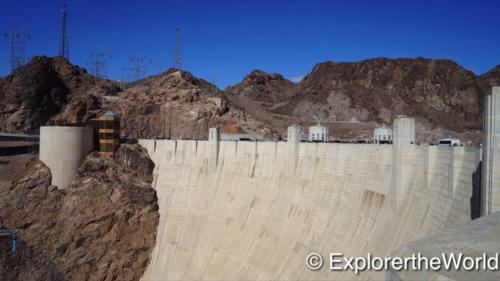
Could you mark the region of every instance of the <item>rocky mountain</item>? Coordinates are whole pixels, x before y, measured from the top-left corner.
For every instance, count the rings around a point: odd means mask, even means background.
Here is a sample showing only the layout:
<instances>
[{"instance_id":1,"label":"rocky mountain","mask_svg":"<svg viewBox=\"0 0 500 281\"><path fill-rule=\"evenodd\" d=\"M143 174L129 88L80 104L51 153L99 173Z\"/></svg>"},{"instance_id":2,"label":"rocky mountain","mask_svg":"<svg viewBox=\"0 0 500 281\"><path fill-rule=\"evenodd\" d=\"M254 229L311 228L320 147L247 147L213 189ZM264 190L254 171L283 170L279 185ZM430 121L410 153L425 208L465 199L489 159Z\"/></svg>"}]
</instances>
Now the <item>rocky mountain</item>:
<instances>
[{"instance_id":1,"label":"rocky mountain","mask_svg":"<svg viewBox=\"0 0 500 281\"><path fill-rule=\"evenodd\" d=\"M494 68L487 72L479 76L479 78L481 85L481 90L482 88L485 94L486 94L492 86L500 86L500 65L498 65L494 67Z\"/></svg>"},{"instance_id":2,"label":"rocky mountain","mask_svg":"<svg viewBox=\"0 0 500 281\"><path fill-rule=\"evenodd\" d=\"M490 87L500 81L500 72L498 67L480 77L449 60L437 60L420 58L412 59L398 59L376 58L353 63L327 62L316 65L309 74L296 85L289 86L284 92L293 92L289 97L272 106L267 105L266 112L257 116L266 119L270 116L274 119L281 118L285 123L296 122L308 126L319 120L326 122L334 136L338 138L370 138L375 127L392 124L392 120L399 115L404 115L417 118L418 142L431 142L443 137L458 137L465 141L480 142L481 136L483 94L490 91ZM231 89L237 88L241 96L246 95L250 101L238 103L241 107L251 111L262 98L244 94L256 87L245 80ZM279 128L279 133L284 133L283 128ZM268 86L270 92L275 87ZM258 92L267 92L264 88Z\"/></svg>"},{"instance_id":3,"label":"rocky mountain","mask_svg":"<svg viewBox=\"0 0 500 281\"><path fill-rule=\"evenodd\" d=\"M0 130L4 132L36 133L41 125L56 123L56 114L60 122L74 122L93 118L103 105L102 96L115 93L120 90L117 84L108 80L102 80L94 77L81 68L71 64L65 59L60 57L50 58L41 56L34 58L26 65L0 80Z\"/></svg>"},{"instance_id":4,"label":"rocky mountain","mask_svg":"<svg viewBox=\"0 0 500 281\"><path fill-rule=\"evenodd\" d=\"M178 139L207 139L209 127L216 126L220 127L223 132L251 132L272 136L273 132L272 128L261 122L255 120L252 115L247 115L228 99L217 87L182 70L171 69L161 74L148 78L123 91L110 108L121 115L122 125L122 136L129 139L140 138L162 137Z\"/></svg>"},{"instance_id":5,"label":"rocky mountain","mask_svg":"<svg viewBox=\"0 0 500 281\"><path fill-rule=\"evenodd\" d=\"M32 61L10 75L0 80L0 132L36 133L41 125L60 125L90 120L110 109L122 116L122 137L127 138L165 137L202 139L207 137L209 126L219 126L224 132L254 132L273 137L273 130L264 124L255 120L225 98L224 93L211 84L184 71L172 69L158 75L134 82L123 90L114 82L96 78L87 73L85 69L72 65L63 58L35 57Z\"/></svg>"},{"instance_id":6,"label":"rocky mountain","mask_svg":"<svg viewBox=\"0 0 500 281\"><path fill-rule=\"evenodd\" d=\"M84 159L70 186L66 189L60 190L50 185L51 177L50 170L40 161L33 159L29 164L25 173L10 186L0 188L0 224L10 229L18 229L16 252L11 253L6 239L0 239L0 280L49 280L60 281L73 280L77 281L98 280L139 280L143 273L154 245L159 217L156 193L150 186L151 175L153 163L138 145L119 148L117 160L108 158L96 152L92 153ZM139 175L132 168L139 165L146 165Z\"/></svg>"},{"instance_id":7,"label":"rocky mountain","mask_svg":"<svg viewBox=\"0 0 500 281\"><path fill-rule=\"evenodd\" d=\"M296 93L296 85L279 74L269 74L259 70L254 70L239 83L224 90L226 93L235 95L244 96L256 101L277 103L291 98Z\"/></svg>"},{"instance_id":8,"label":"rocky mountain","mask_svg":"<svg viewBox=\"0 0 500 281\"><path fill-rule=\"evenodd\" d=\"M390 126L395 116L404 115L417 118L417 141L422 142L432 142L443 137L458 137L463 140L476 143L481 141L482 109L483 96L494 85L500 85L500 65L482 75L478 76L450 60L417 58L413 59L398 59L376 58L353 63L339 62L318 63L306 77L296 84L277 74L270 74L256 70L247 75L241 82L222 91L213 85L184 71L175 69L133 83L122 89L114 82L95 78L82 69L61 58L36 57L20 70L0 80L0 131L34 133L40 125L48 124L57 125L89 120L111 109L122 116L122 137L129 139L145 138L206 139L209 126L217 126L227 133L244 132L261 134L273 138L286 135L286 128L291 124L300 124L305 128L320 120L330 127L331 135L340 139L370 139L374 128L381 126Z\"/></svg>"}]
</instances>

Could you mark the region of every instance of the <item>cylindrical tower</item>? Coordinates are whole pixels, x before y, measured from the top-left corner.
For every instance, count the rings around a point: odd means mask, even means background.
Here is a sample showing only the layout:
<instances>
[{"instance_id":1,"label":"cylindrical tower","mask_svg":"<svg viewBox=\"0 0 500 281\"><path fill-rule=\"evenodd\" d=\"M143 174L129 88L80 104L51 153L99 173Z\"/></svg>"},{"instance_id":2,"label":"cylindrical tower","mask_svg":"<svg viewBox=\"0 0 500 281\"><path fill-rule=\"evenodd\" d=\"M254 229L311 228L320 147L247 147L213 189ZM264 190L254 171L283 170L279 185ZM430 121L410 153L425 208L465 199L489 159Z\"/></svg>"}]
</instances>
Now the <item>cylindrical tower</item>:
<instances>
[{"instance_id":1,"label":"cylindrical tower","mask_svg":"<svg viewBox=\"0 0 500 281\"><path fill-rule=\"evenodd\" d=\"M84 127L40 126L40 160L46 164L50 169L52 177L51 185L56 185L59 189L63 189L67 188L80 165L81 160L89 153L93 150L93 129Z\"/></svg>"}]
</instances>

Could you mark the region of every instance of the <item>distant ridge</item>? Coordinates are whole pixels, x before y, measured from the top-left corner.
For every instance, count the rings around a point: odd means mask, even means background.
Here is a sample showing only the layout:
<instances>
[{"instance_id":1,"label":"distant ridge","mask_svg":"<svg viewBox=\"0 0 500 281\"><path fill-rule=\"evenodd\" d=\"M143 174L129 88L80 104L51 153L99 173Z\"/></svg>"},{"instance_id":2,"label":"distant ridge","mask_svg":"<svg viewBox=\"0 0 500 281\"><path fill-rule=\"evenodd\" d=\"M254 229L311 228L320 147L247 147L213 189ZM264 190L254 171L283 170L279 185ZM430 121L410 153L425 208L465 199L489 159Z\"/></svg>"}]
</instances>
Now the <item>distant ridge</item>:
<instances>
[{"instance_id":1,"label":"distant ridge","mask_svg":"<svg viewBox=\"0 0 500 281\"><path fill-rule=\"evenodd\" d=\"M122 136L131 139L143 137L205 138L209 126L220 126L225 132L245 132L262 134L270 138L277 138L286 134L286 127L294 122L306 127L317 121L339 121L327 124L336 138L371 138L373 128L384 125L391 125L394 117L403 114L417 118L417 137L419 142L432 142L443 137L459 137L464 141L481 142L482 111L483 95L489 92L492 86L500 84L500 65L479 76L448 59L402 58L398 59L378 58L364 60L357 62L326 62L317 64L300 82L295 83L276 73L271 74L258 70L252 71L240 82L221 91L215 86L184 71L173 69L128 85L123 90L117 82L99 79L87 73L85 69L72 65L64 58L35 57L27 65L10 75L0 79L0 130L4 132L33 133L40 125L84 121L92 118L108 110L114 110L123 117ZM113 100L105 98L106 95L118 95ZM220 106L212 98L220 99Z\"/></svg>"}]
</instances>

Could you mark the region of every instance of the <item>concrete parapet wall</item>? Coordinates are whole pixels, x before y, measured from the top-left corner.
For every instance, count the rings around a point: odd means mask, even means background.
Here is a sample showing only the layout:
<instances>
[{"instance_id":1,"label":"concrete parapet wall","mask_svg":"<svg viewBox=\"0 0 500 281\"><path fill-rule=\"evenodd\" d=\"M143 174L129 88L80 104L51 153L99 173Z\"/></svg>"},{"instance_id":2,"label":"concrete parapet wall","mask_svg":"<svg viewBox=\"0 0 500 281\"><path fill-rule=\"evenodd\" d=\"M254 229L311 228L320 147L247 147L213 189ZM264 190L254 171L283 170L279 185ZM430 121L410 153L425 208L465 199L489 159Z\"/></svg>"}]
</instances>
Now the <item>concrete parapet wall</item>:
<instances>
[{"instance_id":1,"label":"concrete parapet wall","mask_svg":"<svg viewBox=\"0 0 500 281\"><path fill-rule=\"evenodd\" d=\"M40 160L46 164L50 169L52 177L52 185L56 185L61 189L65 189L71 182L72 178L78 169L83 158L94 149L93 144L93 128L75 127L49 126L44 127L40 127Z\"/></svg>"},{"instance_id":2,"label":"concrete parapet wall","mask_svg":"<svg viewBox=\"0 0 500 281\"><path fill-rule=\"evenodd\" d=\"M216 170L208 169L209 157L207 141L142 140L138 142L145 147L155 162L155 186L159 200L160 223L157 236L157 244L143 280L384 280L384 272L364 272L357 276L350 272L331 272L325 268L314 272L307 269L304 262L307 255L312 252L320 253L326 258L330 252L339 251L349 257L370 253L377 256L387 256L406 243L428 236L446 227L465 223L470 220L470 199L472 191L472 175L477 168L480 150L472 147L412 146L398 150L399 167L394 166L394 145L357 144L296 143L292 149L287 142L249 142L223 141L218 143L219 150ZM295 173L290 173L290 162L296 153ZM399 204L390 204L395 197L399 198Z\"/></svg>"}]
</instances>

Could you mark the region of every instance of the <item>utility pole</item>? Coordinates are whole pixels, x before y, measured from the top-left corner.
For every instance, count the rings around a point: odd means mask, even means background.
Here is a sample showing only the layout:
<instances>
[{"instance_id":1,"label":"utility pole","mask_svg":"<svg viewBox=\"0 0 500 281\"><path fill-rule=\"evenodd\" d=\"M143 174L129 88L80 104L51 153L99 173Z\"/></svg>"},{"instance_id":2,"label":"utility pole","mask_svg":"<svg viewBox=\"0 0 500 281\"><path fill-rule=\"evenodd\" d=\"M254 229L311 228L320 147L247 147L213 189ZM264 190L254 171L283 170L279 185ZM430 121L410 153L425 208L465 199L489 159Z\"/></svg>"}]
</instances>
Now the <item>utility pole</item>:
<instances>
[{"instance_id":1,"label":"utility pole","mask_svg":"<svg viewBox=\"0 0 500 281\"><path fill-rule=\"evenodd\" d=\"M212 76L209 78L209 82L214 85L217 86L217 84L219 81L219 77L217 76Z\"/></svg>"},{"instance_id":2,"label":"utility pole","mask_svg":"<svg viewBox=\"0 0 500 281\"><path fill-rule=\"evenodd\" d=\"M181 32L180 28L176 28L175 46L173 60L173 67L177 69L182 69L182 65L181 48Z\"/></svg>"},{"instance_id":3,"label":"utility pole","mask_svg":"<svg viewBox=\"0 0 500 281\"><path fill-rule=\"evenodd\" d=\"M13 27L10 31L4 34L9 40L9 61L11 73L25 64L25 55L26 39L29 39L30 37L26 32L22 31L16 31Z\"/></svg>"},{"instance_id":4,"label":"utility pole","mask_svg":"<svg viewBox=\"0 0 500 281\"><path fill-rule=\"evenodd\" d=\"M148 72L148 65L152 63L151 59L150 59L146 56L135 56L130 59L131 64L128 68L130 78L129 82L136 81L140 80L147 76Z\"/></svg>"},{"instance_id":5,"label":"utility pole","mask_svg":"<svg viewBox=\"0 0 500 281\"><path fill-rule=\"evenodd\" d=\"M65 58L69 60L69 49L68 30L67 21L68 15L67 6L63 4L63 7L61 11L61 28L59 44L59 51L58 55Z\"/></svg>"},{"instance_id":6,"label":"utility pole","mask_svg":"<svg viewBox=\"0 0 500 281\"><path fill-rule=\"evenodd\" d=\"M90 59L89 63L90 67L90 72L96 77L103 79L107 79L108 77L108 60L112 57L110 53L102 51L96 50L94 53L90 54Z\"/></svg>"}]
</instances>

